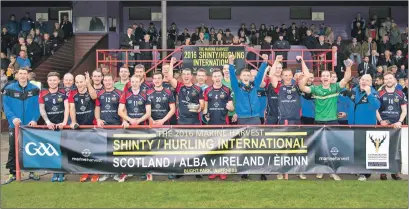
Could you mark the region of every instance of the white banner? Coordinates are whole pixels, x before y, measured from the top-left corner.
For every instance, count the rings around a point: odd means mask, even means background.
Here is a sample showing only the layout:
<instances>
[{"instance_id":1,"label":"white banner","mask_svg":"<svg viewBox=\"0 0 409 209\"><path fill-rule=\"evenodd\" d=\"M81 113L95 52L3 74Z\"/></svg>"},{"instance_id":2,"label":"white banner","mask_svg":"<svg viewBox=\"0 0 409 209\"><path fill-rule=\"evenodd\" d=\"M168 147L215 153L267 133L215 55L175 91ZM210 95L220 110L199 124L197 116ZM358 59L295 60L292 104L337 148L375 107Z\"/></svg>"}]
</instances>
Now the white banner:
<instances>
[{"instance_id":1,"label":"white banner","mask_svg":"<svg viewBox=\"0 0 409 209\"><path fill-rule=\"evenodd\" d=\"M406 128L402 128L401 137L401 151L402 157L401 155L402 163L402 174L408 174L408 127L404 127Z\"/></svg>"}]
</instances>

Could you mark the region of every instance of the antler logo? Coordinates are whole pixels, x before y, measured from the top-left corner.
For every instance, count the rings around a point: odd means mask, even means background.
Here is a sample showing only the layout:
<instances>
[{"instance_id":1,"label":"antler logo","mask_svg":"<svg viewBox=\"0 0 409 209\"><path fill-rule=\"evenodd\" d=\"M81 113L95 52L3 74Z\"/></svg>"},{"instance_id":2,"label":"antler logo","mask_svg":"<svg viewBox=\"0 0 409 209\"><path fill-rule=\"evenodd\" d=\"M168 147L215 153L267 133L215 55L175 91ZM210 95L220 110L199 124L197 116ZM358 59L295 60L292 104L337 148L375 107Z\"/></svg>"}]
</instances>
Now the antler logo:
<instances>
[{"instance_id":1,"label":"antler logo","mask_svg":"<svg viewBox=\"0 0 409 209\"><path fill-rule=\"evenodd\" d=\"M369 137L372 143L374 144L376 152L377 154L379 151L379 149L382 144L385 140L387 136L385 135L382 136L382 139L378 138L374 138L372 135L369 135Z\"/></svg>"}]
</instances>

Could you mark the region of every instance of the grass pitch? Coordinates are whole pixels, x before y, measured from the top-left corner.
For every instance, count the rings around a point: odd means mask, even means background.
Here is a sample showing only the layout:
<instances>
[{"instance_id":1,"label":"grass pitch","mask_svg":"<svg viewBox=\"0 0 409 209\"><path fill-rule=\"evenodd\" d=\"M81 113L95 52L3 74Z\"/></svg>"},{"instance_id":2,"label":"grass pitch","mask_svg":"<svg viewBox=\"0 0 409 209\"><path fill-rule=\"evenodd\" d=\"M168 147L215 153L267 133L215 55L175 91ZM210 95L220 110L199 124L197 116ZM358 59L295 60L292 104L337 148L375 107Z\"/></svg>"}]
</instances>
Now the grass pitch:
<instances>
[{"instance_id":1,"label":"grass pitch","mask_svg":"<svg viewBox=\"0 0 409 209\"><path fill-rule=\"evenodd\" d=\"M62 183L40 182L15 182L1 187L1 208L23 208L27 207L34 208L54 207L59 208L88 208L93 207L108 208L137 208L141 207L158 208L184 208L188 207L201 208L267 208L283 207L292 208L408 208L408 183L404 181L374 181L360 182L351 180L338 182L332 181L308 181L264 181L235 182L229 181L223 182L219 181L213 182L178 182L164 181L142 182L131 182L119 183L115 182L93 183L86 183L68 182Z\"/></svg>"}]
</instances>

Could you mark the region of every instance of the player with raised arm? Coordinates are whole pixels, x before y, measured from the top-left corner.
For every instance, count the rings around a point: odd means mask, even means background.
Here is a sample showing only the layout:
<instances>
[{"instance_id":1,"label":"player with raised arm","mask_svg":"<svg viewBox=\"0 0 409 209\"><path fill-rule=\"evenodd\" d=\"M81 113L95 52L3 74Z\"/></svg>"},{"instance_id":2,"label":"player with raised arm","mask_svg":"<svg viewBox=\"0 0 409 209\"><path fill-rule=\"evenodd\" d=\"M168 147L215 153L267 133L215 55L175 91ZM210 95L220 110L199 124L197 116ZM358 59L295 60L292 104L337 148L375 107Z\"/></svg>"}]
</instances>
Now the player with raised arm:
<instances>
[{"instance_id":1,"label":"player with raised arm","mask_svg":"<svg viewBox=\"0 0 409 209\"><path fill-rule=\"evenodd\" d=\"M48 89L44 89L40 92L39 101L40 114L44 120L47 126L50 130L59 129L63 129L64 126L67 125L69 114L69 107L68 98L64 89L59 89L58 86L60 82L60 77L59 73L55 72L50 72L47 76L47 82L49 87ZM51 179L53 182L60 181L60 182L64 181L64 173L54 173Z\"/></svg>"},{"instance_id":2,"label":"player with raised arm","mask_svg":"<svg viewBox=\"0 0 409 209\"><path fill-rule=\"evenodd\" d=\"M191 69L187 68L182 70L182 82L178 82L173 76L173 66L176 62L176 58L172 58L171 61L168 75L169 81L173 88L175 88L178 104L177 103L178 115L178 125L201 125L200 113L204 106L204 102L203 93L200 87L192 83L192 79L193 77Z\"/></svg>"},{"instance_id":3,"label":"player with raised arm","mask_svg":"<svg viewBox=\"0 0 409 209\"><path fill-rule=\"evenodd\" d=\"M402 91L397 89L396 86L397 81L393 73L389 72L384 74L384 80L385 86L379 93L379 97L381 104L380 108L377 110L376 115L377 119L382 126L392 125L396 129L400 129L402 126L404 120L407 115L407 100L406 96ZM401 180L402 178L397 174L390 174L394 180ZM381 180L387 180L386 174L381 174Z\"/></svg>"},{"instance_id":4,"label":"player with raised arm","mask_svg":"<svg viewBox=\"0 0 409 209\"><path fill-rule=\"evenodd\" d=\"M93 125L95 117L95 100L97 97L95 90L92 86L88 72L86 72L85 75L77 75L75 79L75 83L77 88L76 90L71 90L68 99L69 102L71 123L70 126L72 129L76 129L80 125ZM85 182L89 178L89 174L83 174L80 179L80 182Z\"/></svg>"},{"instance_id":5,"label":"player with raised arm","mask_svg":"<svg viewBox=\"0 0 409 209\"><path fill-rule=\"evenodd\" d=\"M331 84L331 76L329 71L322 71L321 76L321 80L322 84L318 86L314 85L309 86L305 85L310 78L310 72L303 59L301 56L297 56L296 59L301 60L303 75L304 73L303 79L300 80L299 85L300 90L306 93L310 93L314 96L315 100L315 124L326 125L335 125L339 124L337 112L338 112L338 95L341 90L345 88L351 78L351 68L353 64L352 60L349 59L344 62L346 69L343 79L339 82ZM339 176L335 174L330 174L330 177L336 180L342 180ZM315 176L319 179L323 178L323 174L318 174Z\"/></svg>"}]
</instances>

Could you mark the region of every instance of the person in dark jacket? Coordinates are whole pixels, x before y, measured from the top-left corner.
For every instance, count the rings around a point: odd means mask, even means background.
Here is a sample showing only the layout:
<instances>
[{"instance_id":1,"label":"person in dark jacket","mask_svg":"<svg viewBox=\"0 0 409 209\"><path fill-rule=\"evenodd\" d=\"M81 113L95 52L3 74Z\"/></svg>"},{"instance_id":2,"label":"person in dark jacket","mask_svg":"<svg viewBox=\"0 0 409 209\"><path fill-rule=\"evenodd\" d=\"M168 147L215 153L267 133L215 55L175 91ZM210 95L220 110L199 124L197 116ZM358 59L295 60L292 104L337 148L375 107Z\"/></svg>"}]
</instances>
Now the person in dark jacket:
<instances>
[{"instance_id":1,"label":"person in dark jacket","mask_svg":"<svg viewBox=\"0 0 409 209\"><path fill-rule=\"evenodd\" d=\"M299 33L300 41L303 41L303 39L307 34L308 27L306 26L306 22L303 22L301 27L300 27L298 31Z\"/></svg>"},{"instance_id":2,"label":"person in dark jacket","mask_svg":"<svg viewBox=\"0 0 409 209\"><path fill-rule=\"evenodd\" d=\"M41 29L36 28L38 29L35 29L35 34L33 38L33 41L39 44L40 47L42 47L44 39L43 40L43 35L40 30Z\"/></svg>"},{"instance_id":3,"label":"person in dark jacket","mask_svg":"<svg viewBox=\"0 0 409 209\"><path fill-rule=\"evenodd\" d=\"M233 39L234 37L231 33L230 29L226 29L223 39L225 44L229 44L233 43Z\"/></svg>"},{"instance_id":4,"label":"person in dark jacket","mask_svg":"<svg viewBox=\"0 0 409 209\"><path fill-rule=\"evenodd\" d=\"M12 182L16 180L15 139L14 130L16 126L24 125L35 126L37 125L37 122L40 116L38 99L40 90L35 86L28 81L28 70L22 68L17 71L18 77L17 75L18 81L10 84L4 88L3 95L3 104L4 112L8 121L9 127L9 146L8 160L6 166L6 168L10 170L10 174L8 178L4 183L7 184ZM29 179L38 180L41 178L35 173L30 173Z\"/></svg>"},{"instance_id":5,"label":"person in dark jacket","mask_svg":"<svg viewBox=\"0 0 409 209\"><path fill-rule=\"evenodd\" d=\"M250 34L249 33L248 29L247 29L245 24L243 23L238 31L238 36L240 36L241 31L244 31L245 36L246 35Z\"/></svg>"},{"instance_id":6,"label":"person in dark jacket","mask_svg":"<svg viewBox=\"0 0 409 209\"><path fill-rule=\"evenodd\" d=\"M362 43L365 38L365 32L363 28L362 27L360 22L356 22L356 26L354 28L351 32L351 37L356 38L359 43Z\"/></svg>"},{"instance_id":7,"label":"person in dark jacket","mask_svg":"<svg viewBox=\"0 0 409 209\"><path fill-rule=\"evenodd\" d=\"M132 27L128 27L127 32L126 34L122 34L120 38L120 49L134 49L135 41L135 36L133 35L133 31ZM134 58L134 53L128 52L128 60L133 60ZM121 52L121 59L124 60L126 59L126 52ZM135 63L129 63L129 66L134 66ZM125 64L126 62L122 63Z\"/></svg>"},{"instance_id":8,"label":"person in dark jacket","mask_svg":"<svg viewBox=\"0 0 409 209\"><path fill-rule=\"evenodd\" d=\"M8 32L7 29L7 27L2 27L1 40L1 52L4 52L5 54L9 54L11 49L12 37Z\"/></svg>"},{"instance_id":9,"label":"person in dark jacket","mask_svg":"<svg viewBox=\"0 0 409 209\"><path fill-rule=\"evenodd\" d=\"M62 31L63 29L63 35L64 33L63 38L66 39L67 39L73 35L73 28L72 23L68 20L68 16L64 16L63 19L63 20L60 24Z\"/></svg>"},{"instance_id":10,"label":"person in dark jacket","mask_svg":"<svg viewBox=\"0 0 409 209\"><path fill-rule=\"evenodd\" d=\"M272 38L270 36L266 36L264 39L264 40L261 44L261 50L263 50L262 52L263 54L267 54L269 56L271 55L271 51L267 51L267 50L271 50L272 48Z\"/></svg>"},{"instance_id":11,"label":"person in dark jacket","mask_svg":"<svg viewBox=\"0 0 409 209\"><path fill-rule=\"evenodd\" d=\"M46 56L50 56L53 52L53 48L54 48L52 41L50 39L50 35L48 33L44 33L43 38L44 36L44 39L42 43L42 55Z\"/></svg>"},{"instance_id":12,"label":"person in dark jacket","mask_svg":"<svg viewBox=\"0 0 409 209\"><path fill-rule=\"evenodd\" d=\"M183 33L178 36L178 40L183 44L184 44L186 39L189 38L190 38L190 33L189 35L188 30L189 29L185 28Z\"/></svg>"},{"instance_id":13,"label":"person in dark jacket","mask_svg":"<svg viewBox=\"0 0 409 209\"><path fill-rule=\"evenodd\" d=\"M307 30L306 33L307 34L304 38L303 41L303 45L306 46L307 49L315 49L315 48L317 44L317 40L312 34L311 30Z\"/></svg>"},{"instance_id":14,"label":"person in dark jacket","mask_svg":"<svg viewBox=\"0 0 409 209\"><path fill-rule=\"evenodd\" d=\"M18 43L14 44L14 45L11 50L11 54L18 55L21 50L21 46L25 46L25 41L23 37L21 37L18 39Z\"/></svg>"},{"instance_id":15,"label":"person in dark jacket","mask_svg":"<svg viewBox=\"0 0 409 209\"><path fill-rule=\"evenodd\" d=\"M53 29L53 34L56 30L57 32L58 39L63 41L65 37L64 33L65 35L65 33L61 28L61 24L60 24L57 22L56 22Z\"/></svg>"},{"instance_id":16,"label":"person in dark jacket","mask_svg":"<svg viewBox=\"0 0 409 209\"><path fill-rule=\"evenodd\" d=\"M139 43L143 38L146 33L146 32L143 27L144 27L142 23L139 24L139 27L136 23L133 25L137 25L136 26L134 29L134 31L135 43Z\"/></svg>"},{"instance_id":17,"label":"person in dark jacket","mask_svg":"<svg viewBox=\"0 0 409 209\"><path fill-rule=\"evenodd\" d=\"M176 42L176 41L178 37L179 31L175 23L172 23L170 29L168 31L169 38L175 42Z\"/></svg>"},{"instance_id":18,"label":"person in dark jacket","mask_svg":"<svg viewBox=\"0 0 409 209\"><path fill-rule=\"evenodd\" d=\"M364 62L360 63L358 66L358 73L359 77L363 76L363 75L367 74L371 75L371 79L373 77L375 77L376 71L376 67L369 62L369 56L365 56L364 58Z\"/></svg>"},{"instance_id":19,"label":"person in dark jacket","mask_svg":"<svg viewBox=\"0 0 409 209\"><path fill-rule=\"evenodd\" d=\"M48 28L46 23L41 19L36 23L36 24L35 28L39 30L40 34L45 34L43 33L47 32Z\"/></svg>"},{"instance_id":20,"label":"person in dark jacket","mask_svg":"<svg viewBox=\"0 0 409 209\"><path fill-rule=\"evenodd\" d=\"M14 14L13 13L10 17L9 21L6 23L6 27L10 35L13 37L11 45L12 43L12 45L16 42L17 42L18 33L20 32L20 28L19 24L16 20L16 18Z\"/></svg>"},{"instance_id":21,"label":"person in dark jacket","mask_svg":"<svg viewBox=\"0 0 409 209\"><path fill-rule=\"evenodd\" d=\"M144 37L144 41L140 42L139 45L139 49L142 50L151 50L153 47L152 43L150 41L150 35L148 34L147 33ZM143 60L152 60L152 51L141 51L140 55L140 59ZM143 62L145 63L140 63L144 65L146 70L150 69L151 65L151 62ZM154 71L150 71L151 73Z\"/></svg>"},{"instance_id":22,"label":"person in dark jacket","mask_svg":"<svg viewBox=\"0 0 409 209\"><path fill-rule=\"evenodd\" d=\"M41 58L42 52L41 48L39 44L33 41L33 37L29 36L27 38L27 52L28 56L31 61L32 65L36 65L40 60Z\"/></svg>"},{"instance_id":23,"label":"person in dark jacket","mask_svg":"<svg viewBox=\"0 0 409 209\"><path fill-rule=\"evenodd\" d=\"M51 36L51 40L53 47L53 51L55 51L62 45L63 41L63 39L59 36L58 31L54 31L52 37Z\"/></svg>"},{"instance_id":24,"label":"person in dark jacket","mask_svg":"<svg viewBox=\"0 0 409 209\"><path fill-rule=\"evenodd\" d=\"M159 36L158 30L156 28L153 22L151 22L147 31L147 35L148 34L150 35L150 39L152 42L156 42ZM145 40L145 35L144 38ZM143 39L142 42L144 41Z\"/></svg>"},{"instance_id":25,"label":"person in dark jacket","mask_svg":"<svg viewBox=\"0 0 409 209\"><path fill-rule=\"evenodd\" d=\"M7 58L6 53L2 52L1 53L1 58L0 56L1 60L1 64L0 69L7 69L10 63L10 60Z\"/></svg>"},{"instance_id":26,"label":"person in dark jacket","mask_svg":"<svg viewBox=\"0 0 409 209\"><path fill-rule=\"evenodd\" d=\"M31 31L30 30L34 28L35 24L35 22L31 19L30 14L31 13L26 12L24 17L20 20L20 26L21 30L24 34L24 36L29 35L27 34Z\"/></svg>"},{"instance_id":27,"label":"person in dark jacket","mask_svg":"<svg viewBox=\"0 0 409 209\"><path fill-rule=\"evenodd\" d=\"M288 41L284 40L284 36L281 32L279 35L279 40L274 43L273 45L273 49L284 50L292 49L291 48L290 43ZM282 55L285 61L283 63L283 67L284 69L287 68L287 59L288 51L279 51L275 53L276 57L278 55Z\"/></svg>"},{"instance_id":28,"label":"person in dark jacket","mask_svg":"<svg viewBox=\"0 0 409 209\"><path fill-rule=\"evenodd\" d=\"M104 25L101 19L97 17L92 17L92 19L90 21L89 31L105 31Z\"/></svg>"},{"instance_id":29,"label":"person in dark jacket","mask_svg":"<svg viewBox=\"0 0 409 209\"><path fill-rule=\"evenodd\" d=\"M265 40L263 39L268 35L268 31L265 25L266 24L261 24L259 29L258 32L261 40Z\"/></svg>"},{"instance_id":30,"label":"person in dark jacket","mask_svg":"<svg viewBox=\"0 0 409 209\"><path fill-rule=\"evenodd\" d=\"M392 46L390 42L389 41L389 37L386 35L384 35L382 40L378 43L377 49L380 55L384 55L386 50L390 50L389 51L392 49Z\"/></svg>"}]
</instances>

